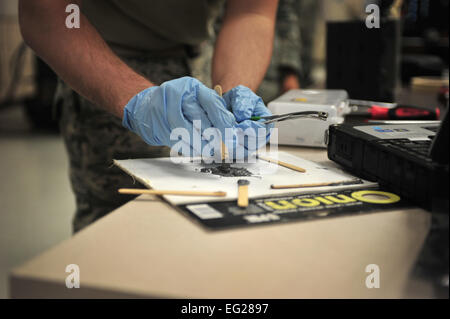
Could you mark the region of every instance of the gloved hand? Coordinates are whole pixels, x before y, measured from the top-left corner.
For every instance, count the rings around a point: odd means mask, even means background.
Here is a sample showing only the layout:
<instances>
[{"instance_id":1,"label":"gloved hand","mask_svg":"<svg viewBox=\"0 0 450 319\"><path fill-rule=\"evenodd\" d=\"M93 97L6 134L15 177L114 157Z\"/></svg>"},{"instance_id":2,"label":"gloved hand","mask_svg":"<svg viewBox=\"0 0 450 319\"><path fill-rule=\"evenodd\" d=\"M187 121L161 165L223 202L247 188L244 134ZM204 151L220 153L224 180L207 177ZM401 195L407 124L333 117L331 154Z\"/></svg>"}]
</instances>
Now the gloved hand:
<instances>
[{"instance_id":1,"label":"gloved hand","mask_svg":"<svg viewBox=\"0 0 450 319\"><path fill-rule=\"evenodd\" d=\"M257 116L271 116L272 114L265 105L261 98L250 89L241 85L232 89L224 94L224 98L229 109L231 109L238 124L232 127L238 139L233 141L225 140L226 147L235 149L240 147L236 145L237 144L244 148L244 157L246 157L265 145L269 141L271 130L274 126L273 123L266 125L258 121L249 120L250 117ZM240 158L240 154L235 154L233 158ZM245 135L246 131L249 138L245 140ZM251 144L250 139L254 139L255 143ZM258 129L265 129L265 131L258 131Z\"/></svg>"},{"instance_id":2,"label":"gloved hand","mask_svg":"<svg viewBox=\"0 0 450 319\"><path fill-rule=\"evenodd\" d=\"M236 120L235 114L239 119L245 119L254 116L270 115L261 99L249 89L241 86L235 88L226 93L223 99L215 91L206 87L199 81L190 77L184 77L166 82L159 86L150 87L135 95L125 106L123 120L123 125L138 135L147 143L151 145L160 145L173 146L180 141L170 139L171 132L177 128L186 128L189 134L189 145L185 145L188 152L182 152L186 156L199 156L211 137L211 134L204 134L206 130L213 127L219 130L228 149L234 158L245 156L262 146L267 142L269 135L257 136L257 128L266 128L270 126L248 120L243 120L240 124ZM253 138L257 138L257 143L244 143L244 133ZM225 128L229 129L238 137L226 140ZM198 135L203 137L200 143L194 143L194 129ZM236 147L245 147L245 152L236 152ZM201 120L201 127L193 125L195 120ZM256 128L255 132L246 130L248 128Z\"/></svg>"},{"instance_id":3,"label":"gloved hand","mask_svg":"<svg viewBox=\"0 0 450 319\"><path fill-rule=\"evenodd\" d=\"M170 140L170 133L177 128L185 128L189 133L189 144L185 149L190 151L182 153L186 156L200 156L203 148L208 142L202 139L201 144L193 142L193 134L194 128L201 137L205 129L213 127L232 127L237 124L234 116L226 107L225 100L213 90L208 88L199 81L190 77L184 77L163 83L159 86L150 87L135 95L126 105L122 122L125 127L137 134L147 143L151 145L160 145L173 146L180 140ZM201 127L194 127L193 120L201 120Z\"/></svg>"}]
</instances>

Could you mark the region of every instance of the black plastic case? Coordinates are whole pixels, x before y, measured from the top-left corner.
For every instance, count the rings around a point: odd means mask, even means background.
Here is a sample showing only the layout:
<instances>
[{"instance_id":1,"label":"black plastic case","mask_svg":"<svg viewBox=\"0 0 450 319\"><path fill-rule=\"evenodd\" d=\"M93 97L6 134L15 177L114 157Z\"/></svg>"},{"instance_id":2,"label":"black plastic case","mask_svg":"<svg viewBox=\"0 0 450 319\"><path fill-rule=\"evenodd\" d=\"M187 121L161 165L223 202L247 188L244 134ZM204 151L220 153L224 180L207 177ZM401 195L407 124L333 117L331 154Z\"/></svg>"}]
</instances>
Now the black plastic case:
<instances>
[{"instance_id":1,"label":"black plastic case","mask_svg":"<svg viewBox=\"0 0 450 319\"><path fill-rule=\"evenodd\" d=\"M383 141L375 137L355 129L349 124L331 125L328 134L328 157L354 174L362 178L377 182L382 186L404 197L426 209L432 209L434 200L448 199L449 181L448 165L435 164L430 158L414 156L403 151L389 148L383 145Z\"/></svg>"}]
</instances>

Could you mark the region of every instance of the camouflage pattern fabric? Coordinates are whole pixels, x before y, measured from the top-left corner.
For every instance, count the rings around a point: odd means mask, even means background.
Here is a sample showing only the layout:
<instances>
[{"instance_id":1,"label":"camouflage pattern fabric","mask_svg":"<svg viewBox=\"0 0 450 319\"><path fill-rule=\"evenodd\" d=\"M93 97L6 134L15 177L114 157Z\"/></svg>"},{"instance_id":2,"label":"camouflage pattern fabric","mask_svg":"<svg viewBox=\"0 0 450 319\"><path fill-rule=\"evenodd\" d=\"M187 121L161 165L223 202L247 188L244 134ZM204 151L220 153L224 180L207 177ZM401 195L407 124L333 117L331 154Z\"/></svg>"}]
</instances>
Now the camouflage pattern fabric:
<instances>
[{"instance_id":1,"label":"camouflage pattern fabric","mask_svg":"<svg viewBox=\"0 0 450 319\"><path fill-rule=\"evenodd\" d=\"M317 35L317 22L321 6L320 1L314 0L299 0L299 7L298 12L299 16L301 39L301 63L300 82L302 87L307 87L313 84L312 73L314 65L313 53L314 47L314 42Z\"/></svg>"},{"instance_id":2,"label":"camouflage pattern fabric","mask_svg":"<svg viewBox=\"0 0 450 319\"><path fill-rule=\"evenodd\" d=\"M267 103L279 96L281 92L281 85L285 71L289 71L295 73L300 74L300 68L301 40L299 18L298 12L299 10L299 0L280 0L277 13L277 17L275 29L275 35L272 59L264 79L257 92L263 99L265 103Z\"/></svg>"},{"instance_id":3,"label":"camouflage pattern fabric","mask_svg":"<svg viewBox=\"0 0 450 319\"><path fill-rule=\"evenodd\" d=\"M212 60L214 51L215 39L215 35L203 42L200 46L200 54L194 57L189 60L190 67L192 71L192 76L200 81L208 87L212 87Z\"/></svg>"},{"instance_id":4,"label":"camouflage pattern fabric","mask_svg":"<svg viewBox=\"0 0 450 319\"><path fill-rule=\"evenodd\" d=\"M61 115L60 120L60 127L70 161L70 180L76 199L76 211L73 221L73 230L76 232L134 198L136 196L121 195L117 193L118 188L142 188L142 185L113 165L113 159L123 159L149 157L160 157L169 156L169 147L151 146L147 145L141 138L123 127L120 119L99 108L75 92L63 82L59 81L55 97L55 103ZM128 65L157 84L190 74L186 58L173 58L169 59L155 58L126 59L125 61Z\"/></svg>"}]
</instances>

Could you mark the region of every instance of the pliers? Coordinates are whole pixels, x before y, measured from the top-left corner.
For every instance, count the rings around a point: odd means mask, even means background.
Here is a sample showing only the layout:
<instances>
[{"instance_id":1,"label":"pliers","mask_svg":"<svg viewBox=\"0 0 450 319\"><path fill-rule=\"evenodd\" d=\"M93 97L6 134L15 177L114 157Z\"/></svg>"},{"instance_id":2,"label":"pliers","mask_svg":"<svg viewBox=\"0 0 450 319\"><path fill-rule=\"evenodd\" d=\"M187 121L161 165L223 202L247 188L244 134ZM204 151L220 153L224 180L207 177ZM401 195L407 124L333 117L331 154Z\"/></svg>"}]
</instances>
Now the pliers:
<instances>
[{"instance_id":1,"label":"pliers","mask_svg":"<svg viewBox=\"0 0 450 319\"><path fill-rule=\"evenodd\" d=\"M303 111L301 112L296 112L270 116L254 116L248 119L255 121L261 120L262 119L266 121L260 123L267 124L293 119L300 118L308 118L321 120L325 120L329 117L327 112L312 111Z\"/></svg>"}]
</instances>

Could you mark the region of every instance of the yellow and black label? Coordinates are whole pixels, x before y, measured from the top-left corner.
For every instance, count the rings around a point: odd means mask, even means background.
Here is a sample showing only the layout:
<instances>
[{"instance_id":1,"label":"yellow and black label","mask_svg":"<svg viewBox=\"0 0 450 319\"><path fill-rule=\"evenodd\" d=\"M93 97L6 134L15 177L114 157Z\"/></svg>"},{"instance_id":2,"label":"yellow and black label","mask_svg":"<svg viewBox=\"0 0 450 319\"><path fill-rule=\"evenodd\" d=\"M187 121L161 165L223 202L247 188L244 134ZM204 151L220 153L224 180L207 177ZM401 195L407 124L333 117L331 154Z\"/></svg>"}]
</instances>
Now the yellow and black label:
<instances>
[{"instance_id":1,"label":"yellow and black label","mask_svg":"<svg viewBox=\"0 0 450 319\"><path fill-rule=\"evenodd\" d=\"M276 199L277 200L270 199L259 201L257 201L259 205L263 205L269 210L271 209L278 212L303 209L304 208L320 208L318 209L359 205L366 203L383 205L388 204L393 204L400 201L400 197L393 193L375 190L360 190L347 193L349 194L330 193L315 195L305 195L292 198Z\"/></svg>"},{"instance_id":2,"label":"yellow and black label","mask_svg":"<svg viewBox=\"0 0 450 319\"><path fill-rule=\"evenodd\" d=\"M361 189L359 190L348 190L310 194L303 194L254 199L250 199L248 207L243 208L237 206L235 201L205 203L190 205L183 205L180 207L198 220L205 226L212 229L219 229L237 226L254 225L264 223L270 223L319 219L376 212L408 206L397 194L377 189Z\"/></svg>"}]
</instances>

